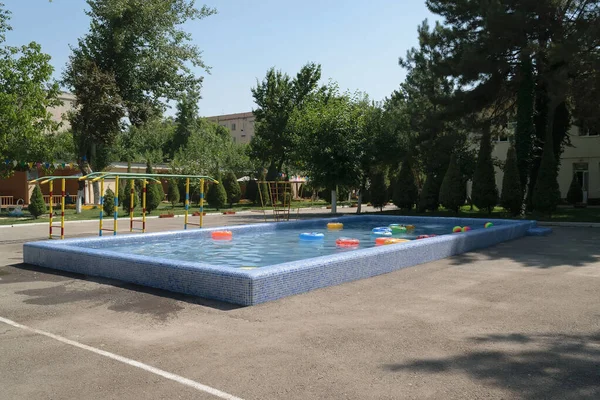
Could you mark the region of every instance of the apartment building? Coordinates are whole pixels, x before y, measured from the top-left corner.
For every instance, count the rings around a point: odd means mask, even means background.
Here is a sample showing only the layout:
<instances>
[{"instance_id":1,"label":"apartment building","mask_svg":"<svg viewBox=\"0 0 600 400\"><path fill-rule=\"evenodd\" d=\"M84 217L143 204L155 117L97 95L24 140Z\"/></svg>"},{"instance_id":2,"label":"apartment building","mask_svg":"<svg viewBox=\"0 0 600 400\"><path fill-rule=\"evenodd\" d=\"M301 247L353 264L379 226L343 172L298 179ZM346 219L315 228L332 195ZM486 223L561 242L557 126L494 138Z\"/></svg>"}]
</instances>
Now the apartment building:
<instances>
[{"instance_id":1,"label":"apartment building","mask_svg":"<svg viewBox=\"0 0 600 400\"><path fill-rule=\"evenodd\" d=\"M254 134L254 116L252 112L229 114L207 117L206 119L212 122L214 122L228 129L231 135L232 139L235 143L249 143Z\"/></svg>"}]
</instances>

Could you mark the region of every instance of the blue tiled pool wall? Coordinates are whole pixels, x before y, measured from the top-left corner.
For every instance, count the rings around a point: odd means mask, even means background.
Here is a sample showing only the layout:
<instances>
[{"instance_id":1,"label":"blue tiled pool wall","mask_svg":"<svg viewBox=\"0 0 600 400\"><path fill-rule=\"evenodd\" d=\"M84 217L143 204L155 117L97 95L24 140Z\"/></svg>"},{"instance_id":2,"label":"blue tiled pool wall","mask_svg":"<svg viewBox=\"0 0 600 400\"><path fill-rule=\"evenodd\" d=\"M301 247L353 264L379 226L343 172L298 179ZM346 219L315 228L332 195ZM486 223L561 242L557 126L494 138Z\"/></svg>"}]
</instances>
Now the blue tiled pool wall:
<instances>
[{"instance_id":1,"label":"blue tiled pool wall","mask_svg":"<svg viewBox=\"0 0 600 400\"><path fill-rule=\"evenodd\" d=\"M365 249L339 254L303 260L251 270L241 270L222 266L120 254L101 250L101 246L112 241L131 242L194 235L201 237L208 236L211 232L225 227L207 229L102 238L75 239L58 242L49 241L24 244L24 262L45 267L89 275L116 279L137 284L244 305L252 305L324 287L373 276L489 246L508 240L524 236L528 229L535 226L535 221L488 220L494 223L494 228L481 229L459 234L448 235L397 245ZM379 225L399 222L416 225L420 223L479 226L488 221L477 219L379 216L348 216L344 217L279 223L233 226L226 229L239 233L296 228L320 228L330 221L372 222ZM79 247L91 245L98 248Z\"/></svg>"}]
</instances>

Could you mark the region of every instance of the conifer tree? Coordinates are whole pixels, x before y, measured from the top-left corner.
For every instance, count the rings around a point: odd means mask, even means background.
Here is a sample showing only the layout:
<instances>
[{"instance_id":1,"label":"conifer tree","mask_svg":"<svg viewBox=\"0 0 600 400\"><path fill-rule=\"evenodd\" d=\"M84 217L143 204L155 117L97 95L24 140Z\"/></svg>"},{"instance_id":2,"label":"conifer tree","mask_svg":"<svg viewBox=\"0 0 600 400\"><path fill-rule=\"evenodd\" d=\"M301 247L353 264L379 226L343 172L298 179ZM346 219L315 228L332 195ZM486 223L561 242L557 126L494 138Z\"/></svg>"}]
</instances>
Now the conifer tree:
<instances>
[{"instance_id":1,"label":"conifer tree","mask_svg":"<svg viewBox=\"0 0 600 400\"><path fill-rule=\"evenodd\" d=\"M400 172L399 171L393 191L392 200L397 207L404 210L411 210L418 199L418 189L416 185L413 172L409 161L405 160L402 165Z\"/></svg>"},{"instance_id":2,"label":"conifer tree","mask_svg":"<svg viewBox=\"0 0 600 400\"><path fill-rule=\"evenodd\" d=\"M466 196L465 183L459 167L457 163L456 156L452 155L447 171L445 175L440 189L439 200L442 206L457 213L462 205L464 205Z\"/></svg>"},{"instance_id":3,"label":"conifer tree","mask_svg":"<svg viewBox=\"0 0 600 400\"><path fill-rule=\"evenodd\" d=\"M490 132L489 127L484 130L481 140L475 173L473 177L472 194L472 202L481 210L486 210L491 214L498 201L498 193L495 180L495 172L491 153L492 153Z\"/></svg>"},{"instance_id":4,"label":"conifer tree","mask_svg":"<svg viewBox=\"0 0 600 400\"><path fill-rule=\"evenodd\" d=\"M502 207L513 215L518 215L521 213L523 205L523 193L515 147L510 146L508 150L504 171L500 204Z\"/></svg>"}]
</instances>

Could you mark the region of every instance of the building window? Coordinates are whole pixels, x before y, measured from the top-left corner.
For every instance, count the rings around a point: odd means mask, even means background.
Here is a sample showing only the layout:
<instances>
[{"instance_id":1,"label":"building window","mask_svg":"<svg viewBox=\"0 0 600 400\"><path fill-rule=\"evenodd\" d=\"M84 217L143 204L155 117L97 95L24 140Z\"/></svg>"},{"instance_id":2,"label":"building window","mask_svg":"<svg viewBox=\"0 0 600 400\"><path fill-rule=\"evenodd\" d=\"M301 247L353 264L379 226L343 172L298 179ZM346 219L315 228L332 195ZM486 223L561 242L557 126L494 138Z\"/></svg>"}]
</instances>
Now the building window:
<instances>
[{"instance_id":1,"label":"building window","mask_svg":"<svg viewBox=\"0 0 600 400\"><path fill-rule=\"evenodd\" d=\"M589 184L589 178L588 163L583 162L585 163L573 163L573 171L578 177L578 179L582 186L582 190L585 192L584 195L588 192Z\"/></svg>"},{"instance_id":2,"label":"building window","mask_svg":"<svg viewBox=\"0 0 600 400\"><path fill-rule=\"evenodd\" d=\"M232 123L231 128L232 131L235 131L236 129L236 124L234 123Z\"/></svg>"},{"instance_id":3,"label":"building window","mask_svg":"<svg viewBox=\"0 0 600 400\"><path fill-rule=\"evenodd\" d=\"M244 134L242 134L241 137L246 137L246 135Z\"/></svg>"},{"instance_id":4,"label":"building window","mask_svg":"<svg viewBox=\"0 0 600 400\"><path fill-rule=\"evenodd\" d=\"M591 137L592 136L600 136L600 128L596 127L581 126L583 127L579 127L579 136Z\"/></svg>"}]
</instances>

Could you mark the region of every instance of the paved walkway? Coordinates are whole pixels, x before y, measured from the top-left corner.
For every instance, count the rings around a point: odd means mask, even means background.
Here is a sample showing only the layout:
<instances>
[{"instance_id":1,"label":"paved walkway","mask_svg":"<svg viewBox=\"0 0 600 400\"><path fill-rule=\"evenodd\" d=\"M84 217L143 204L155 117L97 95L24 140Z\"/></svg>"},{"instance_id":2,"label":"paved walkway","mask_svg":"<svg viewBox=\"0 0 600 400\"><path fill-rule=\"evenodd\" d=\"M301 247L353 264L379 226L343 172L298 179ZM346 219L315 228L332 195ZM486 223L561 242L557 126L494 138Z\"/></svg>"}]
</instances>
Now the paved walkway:
<instances>
[{"instance_id":1,"label":"paved walkway","mask_svg":"<svg viewBox=\"0 0 600 400\"><path fill-rule=\"evenodd\" d=\"M22 264L22 242L45 237L45 227L0 228L0 399L96 399L100 398L201 399L600 399L600 229L555 228L554 235L542 238L529 237L476 252L246 308L140 287L120 282L51 271ZM233 216L207 216L207 227L260 220L260 216L244 214ZM74 235L95 234L96 224L71 223L67 230ZM149 221L150 231L181 226L181 219Z\"/></svg>"}]
</instances>

